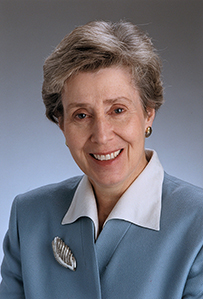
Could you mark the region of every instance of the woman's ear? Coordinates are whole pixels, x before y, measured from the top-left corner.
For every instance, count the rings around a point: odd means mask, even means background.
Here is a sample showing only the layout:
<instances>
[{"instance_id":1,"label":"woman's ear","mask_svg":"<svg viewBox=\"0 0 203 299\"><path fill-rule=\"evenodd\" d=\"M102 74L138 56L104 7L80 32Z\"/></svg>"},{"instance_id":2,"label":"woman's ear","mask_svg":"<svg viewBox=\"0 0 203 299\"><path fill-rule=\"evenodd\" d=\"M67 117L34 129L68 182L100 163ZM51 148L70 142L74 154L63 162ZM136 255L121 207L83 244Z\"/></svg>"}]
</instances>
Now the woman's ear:
<instances>
[{"instance_id":1,"label":"woman's ear","mask_svg":"<svg viewBox=\"0 0 203 299\"><path fill-rule=\"evenodd\" d=\"M152 126L155 116L155 109L153 108L147 108L146 111L146 126Z\"/></svg>"}]
</instances>

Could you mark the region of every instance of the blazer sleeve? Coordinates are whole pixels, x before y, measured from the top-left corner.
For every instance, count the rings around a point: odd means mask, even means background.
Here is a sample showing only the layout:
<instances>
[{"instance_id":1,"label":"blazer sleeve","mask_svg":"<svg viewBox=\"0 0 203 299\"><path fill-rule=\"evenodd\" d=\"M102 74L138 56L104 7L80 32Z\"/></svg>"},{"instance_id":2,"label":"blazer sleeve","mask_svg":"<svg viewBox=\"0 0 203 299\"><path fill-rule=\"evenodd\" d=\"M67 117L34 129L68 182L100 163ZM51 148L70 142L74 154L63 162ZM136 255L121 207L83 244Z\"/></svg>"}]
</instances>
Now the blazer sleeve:
<instances>
[{"instance_id":1,"label":"blazer sleeve","mask_svg":"<svg viewBox=\"0 0 203 299\"><path fill-rule=\"evenodd\" d=\"M23 284L21 266L20 247L19 236L18 232L17 209L17 197L13 203L10 217L9 228L4 239L3 247L4 251L4 257L1 269L2 280L0 286L0 299L24 299L25 297L24 295Z\"/></svg>"},{"instance_id":2,"label":"blazer sleeve","mask_svg":"<svg viewBox=\"0 0 203 299\"><path fill-rule=\"evenodd\" d=\"M202 247L197 255L195 260L193 264L189 273L187 281L185 287L182 299L199 299L203 298L203 245Z\"/></svg>"}]
</instances>

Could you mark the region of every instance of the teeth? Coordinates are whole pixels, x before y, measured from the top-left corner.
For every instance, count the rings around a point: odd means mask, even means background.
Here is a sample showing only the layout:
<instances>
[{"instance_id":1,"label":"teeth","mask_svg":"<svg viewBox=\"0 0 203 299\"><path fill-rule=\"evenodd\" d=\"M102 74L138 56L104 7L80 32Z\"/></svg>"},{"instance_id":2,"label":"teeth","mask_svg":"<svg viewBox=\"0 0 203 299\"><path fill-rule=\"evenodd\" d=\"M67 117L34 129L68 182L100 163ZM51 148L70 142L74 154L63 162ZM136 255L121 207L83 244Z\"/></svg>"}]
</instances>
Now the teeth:
<instances>
[{"instance_id":1,"label":"teeth","mask_svg":"<svg viewBox=\"0 0 203 299\"><path fill-rule=\"evenodd\" d=\"M93 154L94 157L98 160L103 161L107 160L111 160L117 157L121 151L122 150L119 150L110 154L104 155L99 155Z\"/></svg>"}]
</instances>

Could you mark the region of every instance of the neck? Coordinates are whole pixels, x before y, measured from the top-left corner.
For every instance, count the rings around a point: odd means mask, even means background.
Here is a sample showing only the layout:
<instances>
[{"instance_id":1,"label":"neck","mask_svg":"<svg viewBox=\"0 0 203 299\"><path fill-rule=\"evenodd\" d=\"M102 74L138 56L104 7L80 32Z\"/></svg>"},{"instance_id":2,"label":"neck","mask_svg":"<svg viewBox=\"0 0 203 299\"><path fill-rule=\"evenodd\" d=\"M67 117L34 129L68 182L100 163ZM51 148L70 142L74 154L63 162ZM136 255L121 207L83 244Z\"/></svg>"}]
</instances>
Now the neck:
<instances>
[{"instance_id":1,"label":"neck","mask_svg":"<svg viewBox=\"0 0 203 299\"><path fill-rule=\"evenodd\" d=\"M94 183L96 182L91 182L94 191L97 204L98 215L99 221L99 229L101 232L104 223L107 218L118 201L122 195L134 181L140 173L145 167L147 163L147 160L145 160L144 166L138 174L133 178L134 177L129 177L127 181L123 182L122 184L106 186L101 186L97 184Z\"/></svg>"},{"instance_id":2,"label":"neck","mask_svg":"<svg viewBox=\"0 0 203 299\"><path fill-rule=\"evenodd\" d=\"M99 221L99 231L101 231L104 223L107 218L118 201L121 196L122 196L123 192L118 192L118 190L113 190L113 188L111 187L107 189L101 189L93 187L97 204L98 215Z\"/></svg>"}]
</instances>

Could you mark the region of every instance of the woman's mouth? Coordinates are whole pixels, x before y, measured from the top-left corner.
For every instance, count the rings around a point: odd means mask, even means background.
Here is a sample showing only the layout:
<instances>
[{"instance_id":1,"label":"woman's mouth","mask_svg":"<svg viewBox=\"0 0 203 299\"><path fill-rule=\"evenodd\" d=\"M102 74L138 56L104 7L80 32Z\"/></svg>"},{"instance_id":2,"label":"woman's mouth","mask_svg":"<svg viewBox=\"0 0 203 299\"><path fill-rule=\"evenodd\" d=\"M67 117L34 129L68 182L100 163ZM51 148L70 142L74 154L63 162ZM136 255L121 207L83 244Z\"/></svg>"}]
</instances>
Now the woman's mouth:
<instances>
[{"instance_id":1,"label":"woman's mouth","mask_svg":"<svg viewBox=\"0 0 203 299\"><path fill-rule=\"evenodd\" d=\"M100 154L102 155L96 154L91 154L91 156L95 158L97 160L102 161L106 161L115 159L121 152L123 149L119 150L118 150L114 152L107 154Z\"/></svg>"}]
</instances>

